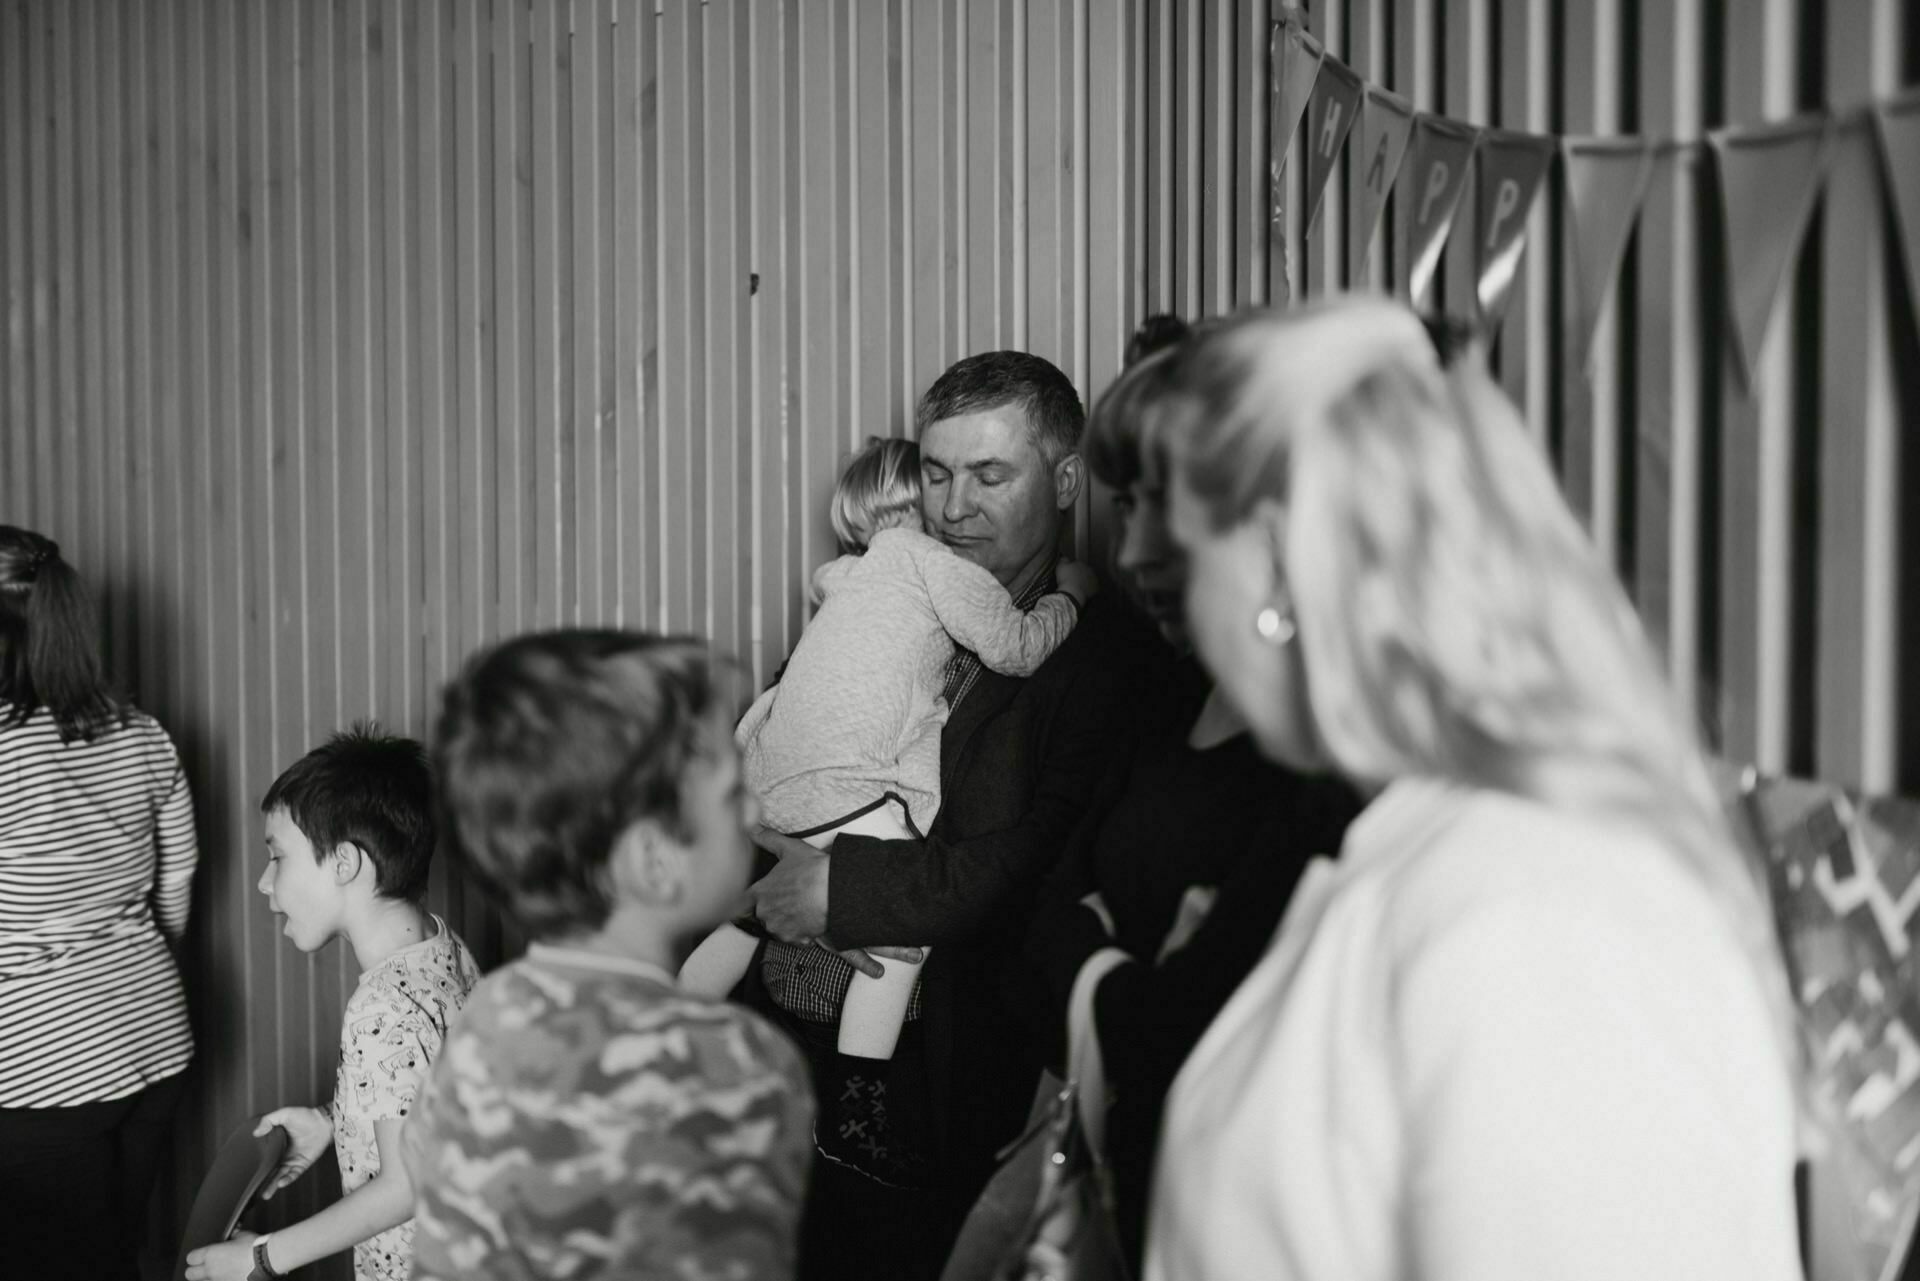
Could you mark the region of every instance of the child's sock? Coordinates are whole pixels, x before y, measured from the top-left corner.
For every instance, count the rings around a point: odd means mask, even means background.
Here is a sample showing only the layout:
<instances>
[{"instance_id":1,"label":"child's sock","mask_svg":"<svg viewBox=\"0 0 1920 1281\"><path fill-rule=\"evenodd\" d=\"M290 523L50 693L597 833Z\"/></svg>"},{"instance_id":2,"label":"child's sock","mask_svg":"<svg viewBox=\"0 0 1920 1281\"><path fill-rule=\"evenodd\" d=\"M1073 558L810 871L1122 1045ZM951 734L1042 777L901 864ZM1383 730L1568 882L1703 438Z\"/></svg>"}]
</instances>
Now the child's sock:
<instances>
[{"instance_id":1,"label":"child's sock","mask_svg":"<svg viewBox=\"0 0 1920 1281\"><path fill-rule=\"evenodd\" d=\"M885 973L879 979L856 973L850 982L840 1016L837 1048L842 1053L870 1059L889 1060L895 1051L913 990L925 960L916 963L889 959L881 960Z\"/></svg>"}]
</instances>

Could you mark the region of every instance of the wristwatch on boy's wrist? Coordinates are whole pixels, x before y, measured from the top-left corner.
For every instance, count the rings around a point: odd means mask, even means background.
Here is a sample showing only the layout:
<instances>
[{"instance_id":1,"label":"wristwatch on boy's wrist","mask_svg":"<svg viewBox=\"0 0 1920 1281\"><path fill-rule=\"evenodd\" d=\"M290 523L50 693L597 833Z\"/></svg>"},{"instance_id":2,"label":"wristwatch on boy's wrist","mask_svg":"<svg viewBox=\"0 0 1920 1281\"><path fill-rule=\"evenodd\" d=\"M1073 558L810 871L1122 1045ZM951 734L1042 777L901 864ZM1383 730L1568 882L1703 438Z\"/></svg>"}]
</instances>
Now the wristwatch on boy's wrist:
<instances>
[{"instance_id":1,"label":"wristwatch on boy's wrist","mask_svg":"<svg viewBox=\"0 0 1920 1281\"><path fill-rule=\"evenodd\" d=\"M276 1281L286 1275L273 1267L269 1257L268 1246L272 1233L257 1236L252 1243L252 1255L254 1266L250 1274L250 1281L256 1277L266 1281Z\"/></svg>"}]
</instances>

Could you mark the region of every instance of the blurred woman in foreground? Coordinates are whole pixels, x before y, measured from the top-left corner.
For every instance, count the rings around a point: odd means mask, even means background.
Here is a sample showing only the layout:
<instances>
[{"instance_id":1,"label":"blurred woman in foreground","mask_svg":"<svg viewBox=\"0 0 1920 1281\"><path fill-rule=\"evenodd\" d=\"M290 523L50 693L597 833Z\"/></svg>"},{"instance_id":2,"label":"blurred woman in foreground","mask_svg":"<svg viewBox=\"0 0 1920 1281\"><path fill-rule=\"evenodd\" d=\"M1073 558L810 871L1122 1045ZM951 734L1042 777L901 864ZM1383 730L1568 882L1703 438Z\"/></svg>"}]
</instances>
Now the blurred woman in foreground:
<instances>
[{"instance_id":1,"label":"blurred woman in foreground","mask_svg":"<svg viewBox=\"0 0 1920 1281\"><path fill-rule=\"evenodd\" d=\"M1271 760L1305 771L1329 766L1376 798L1350 829L1339 859L1310 867L1269 950L1186 1061L1169 1103L1148 1239L1148 1278L1285 1277L1749 1281L1798 1278L1794 1207L1796 1041L1761 882L1730 834L1695 735L1673 701L1629 603L1569 511L1513 408L1474 359L1443 371L1417 318L1385 300L1335 298L1288 313L1243 316L1187 349L1174 376L1172 530L1188 557L1187 622L1200 654Z\"/></svg>"}]
</instances>

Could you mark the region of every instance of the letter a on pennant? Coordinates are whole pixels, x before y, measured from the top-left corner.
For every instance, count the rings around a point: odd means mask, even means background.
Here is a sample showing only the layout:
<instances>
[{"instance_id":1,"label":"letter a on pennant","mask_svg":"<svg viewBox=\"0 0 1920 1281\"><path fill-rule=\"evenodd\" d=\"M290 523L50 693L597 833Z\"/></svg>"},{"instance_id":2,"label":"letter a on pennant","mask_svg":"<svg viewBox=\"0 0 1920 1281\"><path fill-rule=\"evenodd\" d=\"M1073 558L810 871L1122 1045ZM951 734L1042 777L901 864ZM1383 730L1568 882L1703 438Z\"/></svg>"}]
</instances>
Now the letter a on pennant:
<instances>
[{"instance_id":1,"label":"letter a on pennant","mask_svg":"<svg viewBox=\"0 0 1920 1281\"><path fill-rule=\"evenodd\" d=\"M1356 175L1354 201L1360 215L1350 247L1350 280L1361 280L1385 203L1403 164L1413 123L1413 108L1407 100L1375 86L1367 85L1357 124L1359 150L1352 170Z\"/></svg>"}]
</instances>

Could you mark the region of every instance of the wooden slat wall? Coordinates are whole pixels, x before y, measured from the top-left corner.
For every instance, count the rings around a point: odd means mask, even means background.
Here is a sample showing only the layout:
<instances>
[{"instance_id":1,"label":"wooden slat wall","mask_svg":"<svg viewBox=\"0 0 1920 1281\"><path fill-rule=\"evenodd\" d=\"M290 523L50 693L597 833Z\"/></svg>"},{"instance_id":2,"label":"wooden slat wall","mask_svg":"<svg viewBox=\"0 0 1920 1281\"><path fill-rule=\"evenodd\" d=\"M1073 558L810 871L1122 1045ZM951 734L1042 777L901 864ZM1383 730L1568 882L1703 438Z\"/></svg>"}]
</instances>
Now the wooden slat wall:
<instances>
[{"instance_id":1,"label":"wooden slat wall","mask_svg":"<svg viewBox=\"0 0 1920 1281\"><path fill-rule=\"evenodd\" d=\"M1717 180L1701 142L1708 129L1780 119L1805 111L1847 112L1920 80L1920 12L1898 0L1564 0L1313 0L1308 29L1367 80L1401 93L1420 109L1487 126L1554 135L1645 134L1689 144L1665 147L1616 294L1601 321L1590 377L1573 345L1574 284L1558 170L1539 203L1495 354L1498 373L1554 456L1569 499L1616 565L1665 651L1676 685L1734 759L1883 792L1920 793L1920 509L1909 497L1920 485L1920 351L1868 128L1858 117L1839 131L1821 211L1791 271L1751 397L1730 362ZM1290 165L1286 234L1269 246L1264 112L1248 109L1264 90L1266 25L1283 0L1133 0L1140 43L1144 311L1218 312L1276 297L1284 264L1296 298L1342 287L1404 287L1407 242L1392 198L1364 277L1353 277L1352 165L1336 171L1314 236L1304 235L1302 165ZM1448 310L1468 309L1474 270L1466 237L1456 234L1445 253L1435 297ZM1471 185L1454 226L1472 227Z\"/></svg>"},{"instance_id":2,"label":"wooden slat wall","mask_svg":"<svg viewBox=\"0 0 1920 1281\"><path fill-rule=\"evenodd\" d=\"M258 799L277 770L330 730L361 716L424 734L441 683L478 644L531 626L609 622L708 635L765 679L799 633L806 574L833 550L822 501L842 455L867 435L908 432L914 398L953 358L997 346L1024 346L1056 360L1087 390L1105 385L1143 300L1141 15L1095 0L320 0L264 5L248 0L0 0L0 518L56 536L100 593L113 671L177 736L197 792L204 852L187 960L201 1051L161 1215L175 1226L218 1142L254 1111L326 1097L351 962L337 949L304 959L280 940L256 893ZM474 890L437 867L430 900L490 963L518 945ZM332 1174L275 1203L274 1220L314 1211ZM1105 504L1086 504L1079 531L1100 537Z\"/></svg>"}]
</instances>

